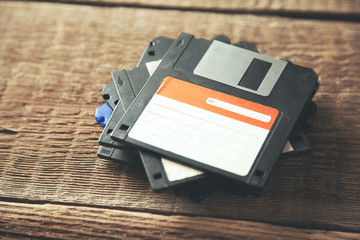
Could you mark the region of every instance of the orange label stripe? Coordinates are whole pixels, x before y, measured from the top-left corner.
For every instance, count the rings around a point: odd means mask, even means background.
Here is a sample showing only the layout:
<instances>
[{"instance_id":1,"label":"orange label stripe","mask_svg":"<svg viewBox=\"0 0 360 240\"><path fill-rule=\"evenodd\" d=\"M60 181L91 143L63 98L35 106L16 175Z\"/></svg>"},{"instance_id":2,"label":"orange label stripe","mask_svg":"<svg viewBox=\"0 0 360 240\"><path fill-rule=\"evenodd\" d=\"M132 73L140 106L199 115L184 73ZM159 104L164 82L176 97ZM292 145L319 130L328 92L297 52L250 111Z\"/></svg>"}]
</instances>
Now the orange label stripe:
<instances>
[{"instance_id":1,"label":"orange label stripe","mask_svg":"<svg viewBox=\"0 0 360 240\"><path fill-rule=\"evenodd\" d=\"M266 106L233 96L187 82L171 77L166 77L156 94L175 100L224 116L246 123L269 130L270 130L278 114L278 110L270 107ZM266 115L271 119L267 122L261 121L223 108L211 105L206 102L209 97L242 108L258 113Z\"/></svg>"}]
</instances>

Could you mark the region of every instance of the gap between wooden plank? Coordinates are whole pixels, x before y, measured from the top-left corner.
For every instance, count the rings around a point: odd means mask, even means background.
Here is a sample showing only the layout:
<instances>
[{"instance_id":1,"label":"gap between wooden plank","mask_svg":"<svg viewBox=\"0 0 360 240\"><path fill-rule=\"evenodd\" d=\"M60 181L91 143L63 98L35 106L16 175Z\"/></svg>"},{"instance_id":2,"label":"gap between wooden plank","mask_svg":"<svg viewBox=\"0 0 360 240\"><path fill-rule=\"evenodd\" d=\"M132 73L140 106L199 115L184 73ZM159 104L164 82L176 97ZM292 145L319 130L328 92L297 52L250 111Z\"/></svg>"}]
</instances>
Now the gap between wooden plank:
<instances>
[{"instance_id":1,"label":"gap between wooden plank","mask_svg":"<svg viewBox=\"0 0 360 240\"><path fill-rule=\"evenodd\" d=\"M88 239L105 238L103 239L130 238L154 238L161 239L178 238L187 239L191 238L222 239L266 239L273 238L310 239L354 239L360 237L360 233L303 229L279 226L268 224L237 220L231 220L208 217L193 217L177 215L167 216L157 214L100 208L74 206L68 205L46 204L13 203L0 201L0 214L2 218L0 222L0 233L8 237L54 238L61 239L67 238Z\"/></svg>"},{"instance_id":2,"label":"gap between wooden plank","mask_svg":"<svg viewBox=\"0 0 360 240\"><path fill-rule=\"evenodd\" d=\"M252 14L262 16L273 16L298 19L317 20L339 21L352 22L360 22L360 7L353 3L354 9L348 8L344 11L337 9L332 9L332 11L326 11L326 9L316 9L306 8L301 10L294 8L285 8L268 6L269 7L258 7L254 6L247 8L236 5L236 7L231 7L231 3L226 3L230 6L222 5L216 6L215 4L205 5L200 5L199 3L191 4L182 4L179 1L177 6L168 1L158 1L162 3L154 3L151 1L121 1L123 0L115 1L108 0L103 1L81 0L57 0L53 1L45 0L32 0L30 2L62 3L66 4L85 5L101 7L116 7L139 8L163 10L191 11L198 12L209 12L227 14ZM296 3L296 0L292 1ZM340 6L340 1L338 1Z\"/></svg>"},{"instance_id":3,"label":"gap between wooden plank","mask_svg":"<svg viewBox=\"0 0 360 240\"><path fill-rule=\"evenodd\" d=\"M5 203L11 205L24 205L28 204L30 206L44 206L49 205L58 206L80 208L84 208L99 209L99 211L105 209L111 211L117 211L130 212L134 213L167 216L169 217L180 216L191 218L214 219L212 220L218 219L222 221L234 221L254 223L262 224L272 226L277 226L281 228L288 228L309 231L337 232L348 233L359 233L360 237L360 230L355 229L341 228L337 227L332 229L322 229L321 226L310 225L292 224L290 225L286 222L275 222L271 223L258 220L260 221L245 220L228 217L208 216L200 215L196 213L182 212L171 212L163 211L155 209L146 209L114 206L98 205L82 203L66 202L49 201L22 199L0 197L0 214L1 212L1 206Z\"/></svg>"}]
</instances>

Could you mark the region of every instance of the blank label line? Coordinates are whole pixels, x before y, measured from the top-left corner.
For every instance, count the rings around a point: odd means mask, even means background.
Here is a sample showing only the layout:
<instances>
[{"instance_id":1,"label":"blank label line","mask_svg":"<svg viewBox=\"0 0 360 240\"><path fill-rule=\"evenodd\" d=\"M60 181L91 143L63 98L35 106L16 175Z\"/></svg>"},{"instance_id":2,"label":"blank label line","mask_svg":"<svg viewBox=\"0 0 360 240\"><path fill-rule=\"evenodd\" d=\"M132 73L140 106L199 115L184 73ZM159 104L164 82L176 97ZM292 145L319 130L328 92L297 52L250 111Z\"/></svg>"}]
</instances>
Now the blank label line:
<instances>
[{"instance_id":1,"label":"blank label line","mask_svg":"<svg viewBox=\"0 0 360 240\"><path fill-rule=\"evenodd\" d=\"M202 121L207 122L211 124L225 128L230 130L233 131L240 133L247 136L252 137L256 139L259 139L259 136L256 136L245 132L230 128L226 126L212 122L208 120L185 113L181 111L179 111L175 109L167 107L156 102L153 103L153 104L160 107L176 112Z\"/></svg>"},{"instance_id":2,"label":"blank label line","mask_svg":"<svg viewBox=\"0 0 360 240\"><path fill-rule=\"evenodd\" d=\"M225 161L234 163L243 167L245 165L239 162L231 160L215 154L212 154L208 152L206 152L198 148L192 146L186 145L180 142L175 141L171 139L155 134L152 132L147 131L143 129L138 129L138 131L142 132L148 135L153 137L157 137L164 140L175 143L176 144L181 145L184 147L197 151L201 152L204 154L215 157L219 159L221 159Z\"/></svg>"},{"instance_id":3,"label":"blank label line","mask_svg":"<svg viewBox=\"0 0 360 240\"><path fill-rule=\"evenodd\" d=\"M228 148L225 146L219 145L213 142L210 142L204 139L196 138L195 137L173 129L162 126L163 125L156 124L152 122L145 120L141 120L144 122L150 125L156 126L160 128L165 129L165 130L173 132L183 136L198 140L200 142L204 142L210 145L216 146L217 147L222 148L228 151L234 152L235 153L240 154L247 157L251 157L247 154L242 152L236 151L232 149Z\"/></svg>"},{"instance_id":4,"label":"blank label line","mask_svg":"<svg viewBox=\"0 0 360 240\"><path fill-rule=\"evenodd\" d=\"M251 148L255 148L256 146L246 143L242 142L237 139L235 139L222 135L218 134L214 132L209 131L195 126L193 126L190 124L189 124L182 122L176 120L165 116L160 114L149 111L148 112L148 113L165 119L175 122L179 124L181 124L185 126L199 130L215 136L223 138L228 140L237 142L238 143L246 146ZM145 121L144 119L143 121ZM152 124L154 124L153 122Z\"/></svg>"}]
</instances>

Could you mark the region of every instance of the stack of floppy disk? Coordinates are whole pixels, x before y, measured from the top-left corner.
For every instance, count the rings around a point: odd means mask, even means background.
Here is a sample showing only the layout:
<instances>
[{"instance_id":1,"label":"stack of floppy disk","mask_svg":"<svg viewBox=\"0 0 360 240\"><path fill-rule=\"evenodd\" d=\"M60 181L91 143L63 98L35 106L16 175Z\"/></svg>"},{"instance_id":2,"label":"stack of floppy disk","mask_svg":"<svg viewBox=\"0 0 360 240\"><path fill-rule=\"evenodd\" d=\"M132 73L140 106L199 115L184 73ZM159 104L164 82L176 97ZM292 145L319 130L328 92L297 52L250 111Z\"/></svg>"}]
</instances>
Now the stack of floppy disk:
<instances>
[{"instance_id":1,"label":"stack of floppy disk","mask_svg":"<svg viewBox=\"0 0 360 240\"><path fill-rule=\"evenodd\" d=\"M160 37L154 38L146 48L137 66L130 70L119 70L111 73L113 82L106 85L102 91L102 96L107 102L96 110L95 118L104 128L99 140L100 146L98 153L99 157L133 165L143 165L152 189L156 191L171 188L179 195L186 195L199 202L216 187L244 195L258 193L264 186L279 159L310 152L311 147L306 135L312 128L308 121L316 115L316 105L312 100L318 86L318 78L312 69L299 66L285 60L281 60L260 54L253 43L242 41L232 45L226 36L220 35L211 40L199 39L190 34L182 33L175 39Z\"/></svg>"}]
</instances>

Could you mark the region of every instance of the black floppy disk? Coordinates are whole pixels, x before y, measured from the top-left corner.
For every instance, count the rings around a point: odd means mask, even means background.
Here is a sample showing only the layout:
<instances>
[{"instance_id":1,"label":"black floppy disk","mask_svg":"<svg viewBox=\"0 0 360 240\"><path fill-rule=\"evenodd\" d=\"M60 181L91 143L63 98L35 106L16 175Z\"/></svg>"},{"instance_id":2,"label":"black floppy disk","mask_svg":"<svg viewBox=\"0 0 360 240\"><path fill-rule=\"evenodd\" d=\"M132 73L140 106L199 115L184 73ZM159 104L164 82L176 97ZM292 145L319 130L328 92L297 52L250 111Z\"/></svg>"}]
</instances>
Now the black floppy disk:
<instances>
[{"instance_id":1,"label":"black floppy disk","mask_svg":"<svg viewBox=\"0 0 360 240\"><path fill-rule=\"evenodd\" d=\"M181 34L172 45L156 70L146 83L136 98L111 134L112 138L124 144L146 150L146 152L222 175L254 187L262 187L268 178L290 134L318 87L317 77L313 70L295 65L290 62L276 59L220 42L197 39L188 34Z\"/></svg>"}]
</instances>

